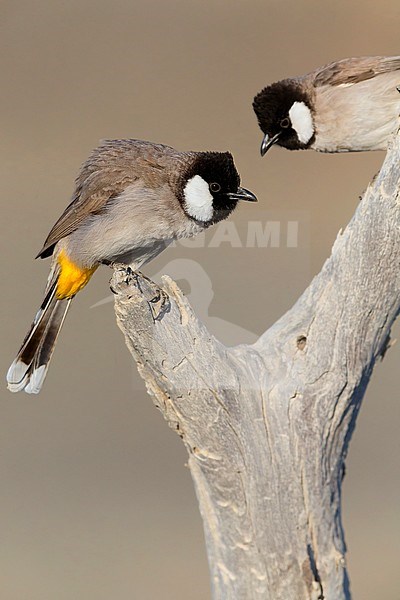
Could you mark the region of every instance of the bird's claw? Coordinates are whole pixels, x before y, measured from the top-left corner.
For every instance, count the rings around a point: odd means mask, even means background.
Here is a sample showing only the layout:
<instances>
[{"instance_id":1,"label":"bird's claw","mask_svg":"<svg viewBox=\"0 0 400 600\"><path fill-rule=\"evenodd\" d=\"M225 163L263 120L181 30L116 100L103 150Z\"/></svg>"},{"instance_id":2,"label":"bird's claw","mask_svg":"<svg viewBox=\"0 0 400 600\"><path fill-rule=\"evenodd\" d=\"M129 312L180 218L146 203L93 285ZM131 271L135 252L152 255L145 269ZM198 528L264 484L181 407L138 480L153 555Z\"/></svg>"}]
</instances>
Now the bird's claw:
<instances>
[{"instance_id":1,"label":"bird's claw","mask_svg":"<svg viewBox=\"0 0 400 600\"><path fill-rule=\"evenodd\" d=\"M126 271L130 270L127 280L129 279L129 283L133 282L133 283L138 290L144 297L147 302L154 321L160 321L163 317L170 309L169 296L147 277L140 272L134 272L129 266Z\"/></svg>"}]
</instances>

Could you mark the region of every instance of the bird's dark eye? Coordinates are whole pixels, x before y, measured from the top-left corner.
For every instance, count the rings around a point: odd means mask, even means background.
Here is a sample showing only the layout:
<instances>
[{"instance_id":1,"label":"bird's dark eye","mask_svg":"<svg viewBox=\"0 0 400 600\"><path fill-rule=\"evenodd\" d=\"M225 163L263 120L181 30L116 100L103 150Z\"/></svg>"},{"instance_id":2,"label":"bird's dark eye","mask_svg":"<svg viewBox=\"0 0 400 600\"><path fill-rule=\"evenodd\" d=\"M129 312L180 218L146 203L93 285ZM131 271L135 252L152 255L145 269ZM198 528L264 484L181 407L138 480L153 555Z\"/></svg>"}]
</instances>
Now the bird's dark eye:
<instances>
[{"instance_id":1,"label":"bird's dark eye","mask_svg":"<svg viewBox=\"0 0 400 600\"><path fill-rule=\"evenodd\" d=\"M280 127L284 129L289 128L291 123L290 124L290 119L286 117L287 118L283 118L280 122Z\"/></svg>"},{"instance_id":2,"label":"bird's dark eye","mask_svg":"<svg viewBox=\"0 0 400 600\"><path fill-rule=\"evenodd\" d=\"M221 189L221 185L219 183L213 182L215 183L210 183L209 188L211 192L216 193L220 191Z\"/></svg>"}]
</instances>

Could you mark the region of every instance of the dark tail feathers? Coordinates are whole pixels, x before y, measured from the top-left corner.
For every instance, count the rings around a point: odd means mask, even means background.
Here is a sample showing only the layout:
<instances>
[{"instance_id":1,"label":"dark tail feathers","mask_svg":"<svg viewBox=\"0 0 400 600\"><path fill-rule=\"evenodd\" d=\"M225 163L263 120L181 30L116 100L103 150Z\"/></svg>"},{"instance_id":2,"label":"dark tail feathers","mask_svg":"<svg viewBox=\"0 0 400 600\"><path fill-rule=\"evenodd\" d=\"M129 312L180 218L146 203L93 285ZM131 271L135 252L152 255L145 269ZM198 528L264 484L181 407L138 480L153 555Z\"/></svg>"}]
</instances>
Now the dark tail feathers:
<instances>
[{"instance_id":1,"label":"dark tail feathers","mask_svg":"<svg viewBox=\"0 0 400 600\"><path fill-rule=\"evenodd\" d=\"M44 381L59 333L70 305L72 298L59 300L56 296L56 292L58 276L56 276L50 285L40 308L17 356L9 368L7 375L8 389L13 392L18 392L24 390L28 393L38 394Z\"/></svg>"}]
</instances>

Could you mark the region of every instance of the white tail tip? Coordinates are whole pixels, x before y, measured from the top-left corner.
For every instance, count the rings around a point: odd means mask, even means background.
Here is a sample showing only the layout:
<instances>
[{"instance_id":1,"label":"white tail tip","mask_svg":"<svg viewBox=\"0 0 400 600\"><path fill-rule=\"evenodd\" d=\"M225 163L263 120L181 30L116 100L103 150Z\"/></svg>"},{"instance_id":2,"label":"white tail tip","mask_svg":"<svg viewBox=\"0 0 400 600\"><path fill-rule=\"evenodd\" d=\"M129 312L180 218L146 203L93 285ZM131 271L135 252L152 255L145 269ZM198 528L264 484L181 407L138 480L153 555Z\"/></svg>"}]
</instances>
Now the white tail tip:
<instances>
[{"instance_id":1,"label":"white tail tip","mask_svg":"<svg viewBox=\"0 0 400 600\"><path fill-rule=\"evenodd\" d=\"M20 360L14 360L7 373L7 377L8 389L12 392L19 392L23 390L27 393L32 394L38 394L42 387L47 371L47 365L42 365L29 373L29 365L27 365Z\"/></svg>"},{"instance_id":2,"label":"white tail tip","mask_svg":"<svg viewBox=\"0 0 400 600\"><path fill-rule=\"evenodd\" d=\"M38 394L42 387L47 371L47 365L42 365L39 367L34 369L32 373L30 374L29 381L25 388L25 392L29 394Z\"/></svg>"},{"instance_id":3,"label":"white tail tip","mask_svg":"<svg viewBox=\"0 0 400 600\"><path fill-rule=\"evenodd\" d=\"M14 360L9 369L6 376L8 385L8 389L12 392L17 392L22 391L25 387L27 383L29 377L28 375L29 365L27 365L23 362L18 359Z\"/></svg>"}]
</instances>

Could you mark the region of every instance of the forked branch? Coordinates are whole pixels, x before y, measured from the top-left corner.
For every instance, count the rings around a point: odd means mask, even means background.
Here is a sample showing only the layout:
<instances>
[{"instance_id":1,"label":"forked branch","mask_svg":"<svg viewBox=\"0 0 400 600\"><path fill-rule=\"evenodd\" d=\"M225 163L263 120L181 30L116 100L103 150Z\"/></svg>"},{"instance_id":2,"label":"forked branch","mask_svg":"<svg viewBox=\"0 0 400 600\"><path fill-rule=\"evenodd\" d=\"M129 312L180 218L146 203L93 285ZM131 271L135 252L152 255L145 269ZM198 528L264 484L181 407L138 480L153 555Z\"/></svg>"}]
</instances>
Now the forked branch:
<instances>
[{"instance_id":1,"label":"forked branch","mask_svg":"<svg viewBox=\"0 0 400 600\"><path fill-rule=\"evenodd\" d=\"M214 600L318 600L350 599L345 559L345 546L341 520L341 485L344 462L360 405L377 358L387 350L390 331L400 307L400 137L397 133L380 172L367 189L347 229L338 235L329 259L291 310L264 333L255 345L226 348L211 335L197 317L174 282L166 276L162 288L124 267L116 267L112 283L118 323L149 391L171 427L180 435L189 453L189 463L203 517Z\"/></svg>"}]
</instances>

